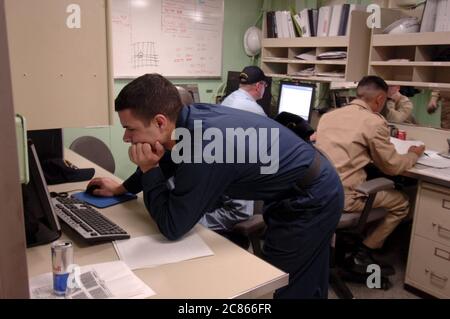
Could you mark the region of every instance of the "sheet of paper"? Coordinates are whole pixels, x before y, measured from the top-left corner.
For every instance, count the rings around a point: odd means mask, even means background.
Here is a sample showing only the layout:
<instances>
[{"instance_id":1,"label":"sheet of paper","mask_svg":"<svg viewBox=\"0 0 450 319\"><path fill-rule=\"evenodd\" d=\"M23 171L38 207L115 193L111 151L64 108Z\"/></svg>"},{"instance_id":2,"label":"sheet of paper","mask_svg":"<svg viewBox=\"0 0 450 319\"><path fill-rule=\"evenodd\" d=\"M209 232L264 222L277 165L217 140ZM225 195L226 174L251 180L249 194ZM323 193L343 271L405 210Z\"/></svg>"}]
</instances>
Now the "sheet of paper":
<instances>
[{"instance_id":1,"label":"sheet of paper","mask_svg":"<svg viewBox=\"0 0 450 319\"><path fill-rule=\"evenodd\" d=\"M418 159L417 163L427 166L439 169L446 168L450 168L450 159L445 158L439 155L438 152L430 150L426 150L422 156Z\"/></svg>"},{"instance_id":2,"label":"sheet of paper","mask_svg":"<svg viewBox=\"0 0 450 319\"><path fill-rule=\"evenodd\" d=\"M179 241L169 241L159 234L132 238L127 240L115 241L114 246L118 254L120 259L124 261L131 269L136 269L152 267L164 264L173 263L196 258L215 255L198 234L190 233Z\"/></svg>"},{"instance_id":3,"label":"sheet of paper","mask_svg":"<svg viewBox=\"0 0 450 319\"><path fill-rule=\"evenodd\" d=\"M390 140L392 144L394 144L396 151L400 154L406 154L411 146L419 146L425 144L421 141L413 140L402 140L397 138L391 137Z\"/></svg>"},{"instance_id":4,"label":"sheet of paper","mask_svg":"<svg viewBox=\"0 0 450 319\"><path fill-rule=\"evenodd\" d=\"M34 277L30 279L30 294L32 299L60 299L64 298L77 299L103 299L110 298L133 299L148 298L156 293L137 277L133 273L125 263L121 261L111 262L84 266L79 268L79 275L76 288L68 291L68 295L61 297L54 295L53 290L53 282L52 273L47 273Z\"/></svg>"}]
</instances>

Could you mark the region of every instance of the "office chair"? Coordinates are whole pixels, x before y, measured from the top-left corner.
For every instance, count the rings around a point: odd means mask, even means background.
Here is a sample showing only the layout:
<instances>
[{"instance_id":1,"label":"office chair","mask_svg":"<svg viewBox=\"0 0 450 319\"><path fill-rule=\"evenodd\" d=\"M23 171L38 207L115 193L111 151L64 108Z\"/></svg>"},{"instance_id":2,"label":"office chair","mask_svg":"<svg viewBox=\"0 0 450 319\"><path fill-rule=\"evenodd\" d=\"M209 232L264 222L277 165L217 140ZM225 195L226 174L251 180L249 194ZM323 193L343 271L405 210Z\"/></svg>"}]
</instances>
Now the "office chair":
<instances>
[{"instance_id":1,"label":"office chair","mask_svg":"<svg viewBox=\"0 0 450 319\"><path fill-rule=\"evenodd\" d=\"M110 150L106 144L98 138L91 136L82 136L75 139L69 147L70 149L79 154L110 172L114 174L115 170L115 163L114 158Z\"/></svg>"},{"instance_id":2,"label":"office chair","mask_svg":"<svg viewBox=\"0 0 450 319\"><path fill-rule=\"evenodd\" d=\"M380 220L387 214L387 210L380 208L372 208L373 203L377 192L394 188L394 182L386 178L377 178L367 181L359 186L356 190L366 196L366 200L365 205L361 213L343 213L339 222L331 245L330 264L330 284L338 297L344 299L353 299L353 295L343 280L343 278L353 281L365 281L366 276L353 274L347 270L343 266L346 254L353 251L355 246L362 242L366 226L371 223ZM381 284L383 289L388 289L390 285L388 277L382 275Z\"/></svg>"},{"instance_id":3,"label":"office chair","mask_svg":"<svg viewBox=\"0 0 450 319\"><path fill-rule=\"evenodd\" d=\"M263 209L264 201L254 201L254 211L252 216L247 220L238 223L233 227L232 231L237 233L248 238L250 242L252 248L253 254L261 258L262 258L261 240L263 236L266 229L266 225L263 219Z\"/></svg>"}]
</instances>

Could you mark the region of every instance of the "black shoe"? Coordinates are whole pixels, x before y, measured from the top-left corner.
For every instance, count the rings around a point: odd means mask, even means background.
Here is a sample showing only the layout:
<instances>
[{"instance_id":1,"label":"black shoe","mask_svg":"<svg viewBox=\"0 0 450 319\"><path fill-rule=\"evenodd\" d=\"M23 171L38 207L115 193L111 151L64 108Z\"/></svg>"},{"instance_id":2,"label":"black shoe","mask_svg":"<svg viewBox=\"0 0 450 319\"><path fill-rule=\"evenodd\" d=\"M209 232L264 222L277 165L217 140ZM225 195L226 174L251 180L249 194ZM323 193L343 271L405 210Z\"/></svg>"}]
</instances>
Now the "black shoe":
<instances>
[{"instance_id":1,"label":"black shoe","mask_svg":"<svg viewBox=\"0 0 450 319\"><path fill-rule=\"evenodd\" d=\"M391 266L387 264L380 262L373 257L371 252L369 248L362 246L360 246L356 252L355 252L349 257L345 261L345 268L349 271L362 275L366 275L370 273L370 268L368 272L368 266L373 265L378 265L380 268L382 276L390 276L395 274L395 269Z\"/></svg>"}]
</instances>

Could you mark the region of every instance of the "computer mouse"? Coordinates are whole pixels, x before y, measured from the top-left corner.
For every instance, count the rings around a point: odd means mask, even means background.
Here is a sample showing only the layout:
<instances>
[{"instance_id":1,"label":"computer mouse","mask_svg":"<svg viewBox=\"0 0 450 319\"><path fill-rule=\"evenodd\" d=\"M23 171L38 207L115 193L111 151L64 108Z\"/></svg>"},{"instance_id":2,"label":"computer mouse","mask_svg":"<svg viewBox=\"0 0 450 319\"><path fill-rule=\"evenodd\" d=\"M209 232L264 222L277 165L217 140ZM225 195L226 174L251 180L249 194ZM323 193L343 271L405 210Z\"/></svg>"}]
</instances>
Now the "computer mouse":
<instances>
[{"instance_id":1,"label":"computer mouse","mask_svg":"<svg viewBox=\"0 0 450 319\"><path fill-rule=\"evenodd\" d=\"M85 192L90 195L96 196L93 192L95 191L93 190L100 188L100 186L98 185L90 185L86 188Z\"/></svg>"}]
</instances>

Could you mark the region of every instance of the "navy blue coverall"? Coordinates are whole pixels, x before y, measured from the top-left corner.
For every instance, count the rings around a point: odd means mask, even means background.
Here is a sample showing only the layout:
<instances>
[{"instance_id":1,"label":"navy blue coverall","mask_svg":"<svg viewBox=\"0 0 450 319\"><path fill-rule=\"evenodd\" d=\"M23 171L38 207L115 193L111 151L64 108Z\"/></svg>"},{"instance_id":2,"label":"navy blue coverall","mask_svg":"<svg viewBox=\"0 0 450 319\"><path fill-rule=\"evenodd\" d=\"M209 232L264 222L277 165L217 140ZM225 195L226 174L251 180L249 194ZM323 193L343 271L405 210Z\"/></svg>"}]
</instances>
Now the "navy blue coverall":
<instances>
[{"instance_id":1,"label":"navy blue coverall","mask_svg":"<svg viewBox=\"0 0 450 319\"><path fill-rule=\"evenodd\" d=\"M267 141L270 145L269 151L277 151L272 143L279 143L278 170L270 174L261 174L261 168L270 165L259 160L255 163L224 163L188 163L184 162L171 166L172 172L163 171L165 164L154 168L143 174L139 169L122 184L128 191L137 193L143 190L145 205L164 236L172 240L178 239L194 227L204 212L212 209L223 194L235 199L252 200L265 200L264 218L267 228L263 250L266 260L289 274L289 285L276 291L275 298L327 298L330 241L341 215L344 199L343 190L339 177L332 166L324 156L320 155L320 173L308 186L300 188L296 186L297 181L301 180L314 158L316 150L287 128L268 118L255 114L226 107L206 104L195 104L182 108L177 120L177 128L186 128L192 133L194 129L194 120L201 120L203 132L209 128L218 128L223 134L223 144L231 142L226 137L226 128L247 128L267 129ZM166 183L168 175L175 175L175 189L169 190ZM271 128L278 128L279 139L271 139ZM205 147L209 141L203 141L201 148ZM256 145L247 146L247 152ZM225 147L223 157L225 160L227 151Z\"/></svg>"}]
</instances>

